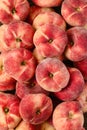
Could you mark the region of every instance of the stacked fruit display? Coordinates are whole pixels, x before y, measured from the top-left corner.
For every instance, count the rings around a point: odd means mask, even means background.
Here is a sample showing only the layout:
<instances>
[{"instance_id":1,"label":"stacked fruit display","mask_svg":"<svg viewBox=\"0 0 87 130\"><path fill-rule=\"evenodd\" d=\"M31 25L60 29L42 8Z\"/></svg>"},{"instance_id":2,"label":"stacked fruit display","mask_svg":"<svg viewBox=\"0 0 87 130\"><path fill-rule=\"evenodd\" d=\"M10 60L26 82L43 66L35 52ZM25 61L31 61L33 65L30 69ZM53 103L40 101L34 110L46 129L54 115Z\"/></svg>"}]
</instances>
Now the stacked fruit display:
<instances>
[{"instance_id":1,"label":"stacked fruit display","mask_svg":"<svg viewBox=\"0 0 87 130\"><path fill-rule=\"evenodd\" d=\"M86 130L86 123L85 116L87 112L87 0L46 0L48 1L40 0L1 0L0 3L0 66L0 130L63 130Z\"/></svg>"}]
</instances>

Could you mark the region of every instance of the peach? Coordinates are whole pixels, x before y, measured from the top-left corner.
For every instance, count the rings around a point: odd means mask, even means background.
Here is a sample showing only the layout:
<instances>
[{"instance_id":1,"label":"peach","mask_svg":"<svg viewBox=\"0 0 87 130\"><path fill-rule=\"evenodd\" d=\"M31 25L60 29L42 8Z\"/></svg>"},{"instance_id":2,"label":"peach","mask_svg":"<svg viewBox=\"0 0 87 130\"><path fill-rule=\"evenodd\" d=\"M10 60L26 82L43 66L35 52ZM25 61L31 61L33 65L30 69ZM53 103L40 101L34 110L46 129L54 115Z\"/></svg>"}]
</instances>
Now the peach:
<instances>
[{"instance_id":1,"label":"peach","mask_svg":"<svg viewBox=\"0 0 87 130\"><path fill-rule=\"evenodd\" d=\"M25 82L32 78L35 72L36 66L36 61L33 55L32 56L32 52L24 48L16 48L14 49L10 50L12 51L8 51L5 57L4 62L4 68L7 74L9 74L11 77L20 82Z\"/></svg>"},{"instance_id":2,"label":"peach","mask_svg":"<svg viewBox=\"0 0 87 130\"><path fill-rule=\"evenodd\" d=\"M77 62L75 61L79 61L85 59L87 56L87 42L86 44L87 40L87 30L85 28L81 27L73 27L67 30L67 34L69 41L68 39L68 44L66 48L65 55L69 60L73 61Z\"/></svg>"},{"instance_id":3,"label":"peach","mask_svg":"<svg viewBox=\"0 0 87 130\"><path fill-rule=\"evenodd\" d=\"M68 68L70 75L70 79L68 85L63 89L59 92L56 92L53 94L57 95L55 96L64 101L66 101L75 100L81 93L83 90L84 86L85 82L84 84L84 79L81 72L77 69L75 68Z\"/></svg>"},{"instance_id":4,"label":"peach","mask_svg":"<svg viewBox=\"0 0 87 130\"><path fill-rule=\"evenodd\" d=\"M18 97L15 95L10 94L6 93L0 92L0 129L3 130L4 128L8 130L8 129L12 129L16 127L19 123L21 121L21 117L19 113L19 105L20 101Z\"/></svg>"},{"instance_id":5,"label":"peach","mask_svg":"<svg viewBox=\"0 0 87 130\"><path fill-rule=\"evenodd\" d=\"M53 127L52 121L48 120L46 121L40 125L40 130L55 130L54 125Z\"/></svg>"},{"instance_id":6,"label":"peach","mask_svg":"<svg viewBox=\"0 0 87 130\"><path fill-rule=\"evenodd\" d=\"M38 28L34 34L33 41L35 46L39 52L42 56L43 57L52 57L57 56L57 57L63 54L63 53L68 42L68 40L66 32L58 27L57 26L57 25L50 24L46 24L42 26L43 27Z\"/></svg>"},{"instance_id":7,"label":"peach","mask_svg":"<svg viewBox=\"0 0 87 130\"><path fill-rule=\"evenodd\" d=\"M84 127L80 130L86 130Z\"/></svg>"},{"instance_id":8,"label":"peach","mask_svg":"<svg viewBox=\"0 0 87 130\"><path fill-rule=\"evenodd\" d=\"M33 39L34 31L33 27L29 24L23 21L13 21L15 22L10 22L12 23L8 24L7 29L4 30L4 40L6 45L9 49L7 50L10 50L14 48L18 48L22 47L25 48L30 49L34 46L33 43Z\"/></svg>"},{"instance_id":9,"label":"peach","mask_svg":"<svg viewBox=\"0 0 87 130\"><path fill-rule=\"evenodd\" d=\"M41 7L36 5L32 5L30 8L29 14L27 18L27 23L28 21L31 25L33 22L33 21L37 15L41 13L54 11L53 8L48 7L50 8L46 7Z\"/></svg>"},{"instance_id":10,"label":"peach","mask_svg":"<svg viewBox=\"0 0 87 130\"><path fill-rule=\"evenodd\" d=\"M38 93L40 94L29 94L24 96L21 101L19 107L19 111L21 116L24 121L27 121L31 123L29 124L40 124L47 120L51 115L52 113L53 107L51 98L42 93Z\"/></svg>"},{"instance_id":11,"label":"peach","mask_svg":"<svg viewBox=\"0 0 87 130\"><path fill-rule=\"evenodd\" d=\"M84 118L82 110L80 105L79 102L75 101L66 101L68 102L63 102L57 105L58 106L54 109L53 114L53 124L56 130L81 130L83 127L84 122Z\"/></svg>"},{"instance_id":12,"label":"peach","mask_svg":"<svg viewBox=\"0 0 87 130\"><path fill-rule=\"evenodd\" d=\"M13 90L15 89L16 83L15 79L14 79L5 72L4 65L3 66L4 62L4 59L6 55L6 53L1 53L0 56L0 91L4 91Z\"/></svg>"},{"instance_id":13,"label":"peach","mask_svg":"<svg viewBox=\"0 0 87 130\"><path fill-rule=\"evenodd\" d=\"M44 59L46 58L42 56L39 51L38 48L34 48L33 50L33 54L37 61L37 63L39 63ZM63 54L57 57L57 56L55 57L62 61L65 61L66 59L65 55Z\"/></svg>"},{"instance_id":14,"label":"peach","mask_svg":"<svg viewBox=\"0 0 87 130\"><path fill-rule=\"evenodd\" d=\"M66 23L62 16L60 14L53 11L48 11L50 12L44 12L37 15L33 21L33 22L32 26L36 29L38 29L38 28L43 26L41 25L48 24L46 23L50 24L48 23L56 25L62 29L65 30L66 28Z\"/></svg>"},{"instance_id":15,"label":"peach","mask_svg":"<svg viewBox=\"0 0 87 130\"><path fill-rule=\"evenodd\" d=\"M76 1L72 0L64 0L62 3L61 9L61 13L63 17L68 24L72 26L81 26L86 27L87 25L87 16L86 18L87 10L87 1L85 0L80 0Z\"/></svg>"},{"instance_id":16,"label":"peach","mask_svg":"<svg viewBox=\"0 0 87 130\"><path fill-rule=\"evenodd\" d=\"M44 58L40 53L38 49L38 48L35 47L33 50L33 54L37 61L37 63L40 63Z\"/></svg>"},{"instance_id":17,"label":"peach","mask_svg":"<svg viewBox=\"0 0 87 130\"><path fill-rule=\"evenodd\" d=\"M87 111L87 82L85 82L84 88L81 94L77 97L77 101L79 101L81 105L83 112L86 113Z\"/></svg>"},{"instance_id":18,"label":"peach","mask_svg":"<svg viewBox=\"0 0 87 130\"><path fill-rule=\"evenodd\" d=\"M52 0L48 1L40 0L32 0L34 4L39 6L42 7L55 7L60 5L62 1L63 0Z\"/></svg>"},{"instance_id":19,"label":"peach","mask_svg":"<svg viewBox=\"0 0 87 130\"><path fill-rule=\"evenodd\" d=\"M0 3L0 22L3 24L7 24L14 20L25 20L29 13L30 7L30 5L28 1L26 0L9 0L11 1L7 0L1 0Z\"/></svg>"},{"instance_id":20,"label":"peach","mask_svg":"<svg viewBox=\"0 0 87 130\"><path fill-rule=\"evenodd\" d=\"M7 28L8 25L4 24L0 26L0 53L5 52L8 50L9 50L9 49L4 40L4 33Z\"/></svg>"},{"instance_id":21,"label":"peach","mask_svg":"<svg viewBox=\"0 0 87 130\"><path fill-rule=\"evenodd\" d=\"M16 85L16 94L21 100L25 95L29 94L42 93L46 94L47 95L50 93L48 92L41 87L37 82L35 78L33 76L33 78L26 82L27 83L23 83L17 82Z\"/></svg>"},{"instance_id":22,"label":"peach","mask_svg":"<svg viewBox=\"0 0 87 130\"><path fill-rule=\"evenodd\" d=\"M35 126L31 124L28 122L22 120L15 129L16 130L35 130Z\"/></svg>"},{"instance_id":23,"label":"peach","mask_svg":"<svg viewBox=\"0 0 87 130\"><path fill-rule=\"evenodd\" d=\"M57 58L47 58L43 60L37 65L35 73L36 77L36 79L39 85L44 89L51 92L57 92L66 87L69 81L70 76L69 72L67 68L62 61L61 61Z\"/></svg>"},{"instance_id":24,"label":"peach","mask_svg":"<svg viewBox=\"0 0 87 130\"><path fill-rule=\"evenodd\" d=\"M87 80L87 56L86 58L80 61L76 62L74 62L74 66L80 70L83 75L84 79Z\"/></svg>"}]
</instances>

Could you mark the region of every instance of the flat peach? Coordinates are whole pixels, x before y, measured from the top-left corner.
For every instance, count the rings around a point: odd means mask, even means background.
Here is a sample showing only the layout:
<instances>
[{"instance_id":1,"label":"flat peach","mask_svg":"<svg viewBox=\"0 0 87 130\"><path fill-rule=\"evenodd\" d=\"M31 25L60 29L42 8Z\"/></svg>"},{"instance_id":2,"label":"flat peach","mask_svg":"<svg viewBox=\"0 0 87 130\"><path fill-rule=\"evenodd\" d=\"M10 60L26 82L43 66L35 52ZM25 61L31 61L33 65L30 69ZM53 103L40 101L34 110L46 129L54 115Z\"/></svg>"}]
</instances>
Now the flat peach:
<instances>
[{"instance_id":1,"label":"flat peach","mask_svg":"<svg viewBox=\"0 0 87 130\"><path fill-rule=\"evenodd\" d=\"M36 79L39 85L44 89L51 92L57 92L66 87L69 81L70 76L69 72L67 68L62 61L61 61L57 58L47 58L43 60L37 65L35 76L36 74Z\"/></svg>"},{"instance_id":2,"label":"flat peach","mask_svg":"<svg viewBox=\"0 0 87 130\"><path fill-rule=\"evenodd\" d=\"M21 116L23 120L31 123L32 124L40 124L47 120L51 115L52 114L53 106L51 98L42 93L38 93L40 94L29 94L23 97L20 103L19 110Z\"/></svg>"},{"instance_id":3,"label":"flat peach","mask_svg":"<svg viewBox=\"0 0 87 130\"><path fill-rule=\"evenodd\" d=\"M79 130L83 128L84 122L84 118L82 110L79 102L75 101L69 101L67 102L63 102L58 105L57 106L54 110L53 115L53 124L56 130Z\"/></svg>"},{"instance_id":4,"label":"flat peach","mask_svg":"<svg viewBox=\"0 0 87 130\"><path fill-rule=\"evenodd\" d=\"M4 62L4 68L7 74L8 74L16 80L20 82L25 82L32 78L34 76L36 65L36 61L33 55L32 56L32 52L24 48L17 48L13 49L9 51L8 52L5 57Z\"/></svg>"},{"instance_id":5,"label":"flat peach","mask_svg":"<svg viewBox=\"0 0 87 130\"><path fill-rule=\"evenodd\" d=\"M87 56L87 43L86 45L87 41L86 43L87 39L87 30L85 28L81 27L73 27L67 30L68 42L65 52L65 56L70 60L76 62L76 61L80 61L86 58Z\"/></svg>"},{"instance_id":6,"label":"flat peach","mask_svg":"<svg viewBox=\"0 0 87 130\"><path fill-rule=\"evenodd\" d=\"M72 68L68 68L70 75L70 79L68 84L65 88L58 92L54 93L56 96L57 97L62 100L65 101L69 101L74 100L80 95L84 88L84 83L85 85L84 79L82 74L78 69L71 67Z\"/></svg>"},{"instance_id":7,"label":"flat peach","mask_svg":"<svg viewBox=\"0 0 87 130\"><path fill-rule=\"evenodd\" d=\"M34 3L35 4L41 7L52 7L59 6L61 4L62 0L52 0L48 1L40 0L32 0Z\"/></svg>"},{"instance_id":8,"label":"flat peach","mask_svg":"<svg viewBox=\"0 0 87 130\"><path fill-rule=\"evenodd\" d=\"M87 82L85 82L84 88L81 94L77 97L77 101L79 101L81 105L83 112L86 113L87 111Z\"/></svg>"},{"instance_id":9,"label":"flat peach","mask_svg":"<svg viewBox=\"0 0 87 130\"><path fill-rule=\"evenodd\" d=\"M11 1L7 0L3 1L5 0L1 0L0 3L0 22L3 24L7 24L14 20L25 20L29 13L30 7L30 5L28 1L26 0L18 0L20 1L14 0Z\"/></svg>"},{"instance_id":10,"label":"flat peach","mask_svg":"<svg viewBox=\"0 0 87 130\"><path fill-rule=\"evenodd\" d=\"M43 25L49 23L47 24L52 24L56 25L62 29L65 30L66 28L66 23L62 16L58 13L57 13L54 11L50 11L48 12L44 12L37 15L33 21L33 22L32 26L36 29L37 29Z\"/></svg>"},{"instance_id":11,"label":"flat peach","mask_svg":"<svg viewBox=\"0 0 87 130\"><path fill-rule=\"evenodd\" d=\"M61 9L61 13L63 17L68 24L72 26L79 26L86 27L87 29L87 16L86 18L87 12L87 1L85 0L80 0L76 1L72 0L64 0L62 3Z\"/></svg>"},{"instance_id":12,"label":"flat peach","mask_svg":"<svg viewBox=\"0 0 87 130\"><path fill-rule=\"evenodd\" d=\"M61 29L56 25L50 24L46 24L42 26L43 27L38 28L34 34L33 41L36 48L38 50L42 57L52 57L56 56L57 57L62 55L64 51L66 46L67 46L68 40L67 36L66 31L65 31Z\"/></svg>"}]
</instances>

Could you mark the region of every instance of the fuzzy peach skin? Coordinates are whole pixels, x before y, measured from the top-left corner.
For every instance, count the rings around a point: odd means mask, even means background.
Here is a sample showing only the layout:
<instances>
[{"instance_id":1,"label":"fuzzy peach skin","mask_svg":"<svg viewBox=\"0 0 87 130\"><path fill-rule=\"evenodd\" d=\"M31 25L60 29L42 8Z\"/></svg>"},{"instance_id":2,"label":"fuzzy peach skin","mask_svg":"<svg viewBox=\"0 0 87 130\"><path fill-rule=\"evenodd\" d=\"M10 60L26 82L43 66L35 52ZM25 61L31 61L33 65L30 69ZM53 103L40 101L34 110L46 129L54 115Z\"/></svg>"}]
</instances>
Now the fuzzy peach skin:
<instances>
[{"instance_id":1,"label":"fuzzy peach skin","mask_svg":"<svg viewBox=\"0 0 87 130\"><path fill-rule=\"evenodd\" d=\"M77 97L77 101L79 101L81 105L83 112L86 113L87 111L87 82L85 82L84 88L81 94Z\"/></svg>"},{"instance_id":2,"label":"fuzzy peach skin","mask_svg":"<svg viewBox=\"0 0 87 130\"><path fill-rule=\"evenodd\" d=\"M74 66L80 70L84 78L84 80L87 80L87 56L86 58L80 61L76 62L74 62Z\"/></svg>"},{"instance_id":3,"label":"fuzzy peach skin","mask_svg":"<svg viewBox=\"0 0 87 130\"><path fill-rule=\"evenodd\" d=\"M33 50L33 54L37 61L37 63L40 63L44 58L40 53L38 49L38 48L35 47Z\"/></svg>"},{"instance_id":4,"label":"fuzzy peach skin","mask_svg":"<svg viewBox=\"0 0 87 130\"><path fill-rule=\"evenodd\" d=\"M76 62L76 61L80 61L86 58L87 56L87 30L85 28L81 27L73 27L67 30L68 42L65 52L65 56L70 60Z\"/></svg>"},{"instance_id":5,"label":"fuzzy peach skin","mask_svg":"<svg viewBox=\"0 0 87 130\"><path fill-rule=\"evenodd\" d=\"M48 92L41 87L37 82L35 78L33 76L33 78L26 82L27 83L23 83L17 82L16 85L16 94L21 100L25 95L30 94L43 93L45 93L43 94L49 95L49 92Z\"/></svg>"},{"instance_id":6,"label":"fuzzy peach skin","mask_svg":"<svg viewBox=\"0 0 87 130\"><path fill-rule=\"evenodd\" d=\"M85 82L84 84L84 79L82 75L82 74L78 69L74 68L70 67L72 68L68 68L70 75L70 79L68 85L63 89L59 92L55 92L55 94L54 92L55 96L64 101L69 101L74 100L80 95L84 88L84 86Z\"/></svg>"},{"instance_id":7,"label":"fuzzy peach skin","mask_svg":"<svg viewBox=\"0 0 87 130\"><path fill-rule=\"evenodd\" d=\"M86 130L84 127L80 130Z\"/></svg>"},{"instance_id":8,"label":"fuzzy peach skin","mask_svg":"<svg viewBox=\"0 0 87 130\"><path fill-rule=\"evenodd\" d=\"M38 14L33 21L33 22L32 26L36 29L37 29L43 25L48 23L56 25L62 29L65 30L66 28L66 23L62 16L60 14L53 11L46 12L45 10L45 12Z\"/></svg>"},{"instance_id":9,"label":"fuzzy peach skin","mask_svg":"<svg viewBox=\"0 0 87 130\"><path fill-rule=\"evenodd\" d=\"M30 7L30 6L29 2L26 0L0 0L0 22L3 24L7 24L14 20L25 20L29 13Z\"/></svg>"},{"instance_id":10,"label":"fuzzy peach skin","mask_svg":"<svg viewBox=\"0 0 87 130\"><path fill-rule=\"evenodd\" d=\"M41 0L32 0L32 2L36 5L40 6L41 7L55 7L60 5L62 1L63 0L51 0L47 1Z\"/></svg>"},{"instance_id":11,"label":"fuzzy peach skin","mask_svg":"<svg viewBox=\"0 0 87 130\"><path fill-rule=\"evenodd\" d=\"M1 130L5 128L5 129L9 130L8 129L14 128L18 125L21 120L21 117L19 113L19 105L20 101L18 97L15 95L6 93L0 92L0 128Z\"/></svg>"},{"instance_id":12,"label":"fuzzy peach skin","mask_svg":"<svg viewBox=\"0 0 87 130\"><path fill-rule=\"evenodd\" d=\"M10 50L12 51L8 51L5 57L4 62L4 68L7 74L8 74L16 80L20 82L25 82L32 78L35 72L36 66L36 61L33 55L32 56L32 52L24 48L16 48L14 49Z\"/></svg>"},{"instance_id":13,"label":"fuzzy peach skin","mask_svg":"<svg viewBox=\"0 0 87 130\"><path fill-rule=\"evenodd\" d=\"M42 26L43 27L38 28L34 34L33 41L35 46L38 50L39 52L42 56L43 57L52 57L57 56L57 57L63 54L63 53L68 42L68 40L66 32L58 27L57 26L57 25L50 24L46 24Z\"/></svg>"},{"instance_id":14,"label":"fuzzy peach skin","mask_svg":"<svg viewBox=\"0 0 87 130\"><path fill-rule=\"evenodd\" d=\"M4 24L0 26L0 53L5 52L8 50L9 50L9 49L4 40L4 33L7 28L8 25Z\"/></svg>"},{"instance_id":15,"label":"fuzzy peach skin","mask_svg":"<svg viewBox=\"0 0 87 130\"><path fill-rule=\"evenodd\" d=\"M16 130L36 130L34 125L33 125L28 122L22 120L15 129Z\"/></svg>"},{"instance_id":16,"label":"fuzzy peach skin","mask_svg":"<svg viewBox=\"0 0 87 130\"><path fill-rule=\"evenodd\" d=\"M33 43L33 38L34 32L35 32L33 28L30 24L23 21L15 21L11 22L9 25L8 23L7 29L4 30L4 40L6 45L9 49L7 50L10 50L14 48L18 48L22 47L25 48L30 49L34 46Z\"/></svg>"},{"instance_id":17,"label":"fuzzy peach skin","mask_svg":"<svg viewBox=\"0 0 87 130\"><path fill-rule=\"evenodd\" d=\"M29 94L23 97L20 103L19 107L19 111L21 116L24 121L30 122L30 124L40 124L47 120L51 115L53 110L53 106L51 98L42 93L38 94Z\"/></svg>"},{"instance_id":18,"label":"fuzzy peach skin","mask_svg":"<svg viewBox=\"0 0 87 130\"><path fill-rule=\"evenodd\" d=\"M37 61L37 63L40 63L45 57L42 56L38 49L39 48L34 48L33 50L33 54ZM66 60L65 55L63 54L57 57L55 57L62 61Z\"/></svg>"},{"instance_id":19,"label":"fuzzy peach skin","mask_svg":"<svg viewBox=\"0 0 87 130\"><path fill-rule=\"evenodd\" d=\"M41 13L54 11L54 9L50 7L41 7L36 5L32 5L30 8L29 14L27 18L27 22L31 24L33 23L33 21L37 15Z\"/></svg>"},{"instance_id":20,"label":"fuzzy peach skin","mask_svg":"<svg viewBox=\"0 0 87 130\"><path fill-rule=\"evenodd\" d=\"M4 62L4 59L6 55L6 53L1 53L0 56L0 91L3 91L14 90L16 86L16 80L12 78L12 77L7 74L4 68L4 64L3 66Z\"/></svg>"},{"instance_id":21,"label":"fuzzy peach skin","mask_svg":"<svg viewBox=\"0 0 87 130\"><path fill-rule=\"evenodd\" d=\"M83 127L84 122L84 118L82 110L79 102L75 101L69 101L67 102L63 102L57 105L53 112L53 124L56 130L81 130Z\"/></svg>"},{"instance_id":22,"label":"fuzzy peach skin","mask_svg":"<svg viewBox=\"0 0 87 130\"><path fill-rule=\"evenodd\" d=\"M36 77L36 79L39 85L44 89L51 92L57 92L66 87L69 81L70 76L69 72L67 68L62 61L61 61L57 58L47 58L43 60L37 65L35 73Z\"/></svg>"},{"instance_id":23,"label":"fuzzy peach skin","mask_svg":"<svg viewBox=\"0 0 87 130\"><path fill-rule=\"evenodd\" d=\"M40 129L39 130L55 130L55 129L52 123L52 119L50 120L49 118L48 120L44 122L41 124L40 125ZM35 129L37 130L39 129Z\"/></svg>"},{"instance_id":24,"label":"fuzzy peach skin","mask_svg":"<svg viewBox=\"0 0 87 130\"><path fill-rule=\"evenodd\" d=\"M87 28L87 16L86 18L87 14L87 1L85 0L75 0L77 1L73 0L64 0L62 3L61 9L61 13L67 23L72 26L82 26Z\"/></svg>"}]
</instances>

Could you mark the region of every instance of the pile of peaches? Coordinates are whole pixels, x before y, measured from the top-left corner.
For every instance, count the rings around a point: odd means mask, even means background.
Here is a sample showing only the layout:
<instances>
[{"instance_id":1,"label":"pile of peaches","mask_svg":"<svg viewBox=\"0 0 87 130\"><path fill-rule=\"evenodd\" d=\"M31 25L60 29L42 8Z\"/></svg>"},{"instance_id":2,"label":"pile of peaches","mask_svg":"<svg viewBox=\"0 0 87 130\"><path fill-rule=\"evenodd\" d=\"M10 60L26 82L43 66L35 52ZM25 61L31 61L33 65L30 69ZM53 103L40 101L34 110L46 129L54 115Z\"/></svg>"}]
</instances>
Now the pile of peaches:
<instances>
[{"instance_id":1,"label":"pile of peaches","mask_svg":"<svg viewBox=\"0 0 87 130\"><path fill-rule=\"evenodd\" d=\"M87 113L87 0L25 0L0 0L0 130L86 130L84 124L85 123L84 114Z\"/></svg>"}]
</instances>

